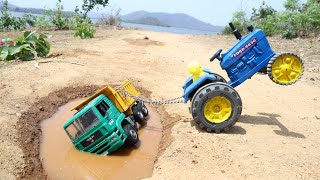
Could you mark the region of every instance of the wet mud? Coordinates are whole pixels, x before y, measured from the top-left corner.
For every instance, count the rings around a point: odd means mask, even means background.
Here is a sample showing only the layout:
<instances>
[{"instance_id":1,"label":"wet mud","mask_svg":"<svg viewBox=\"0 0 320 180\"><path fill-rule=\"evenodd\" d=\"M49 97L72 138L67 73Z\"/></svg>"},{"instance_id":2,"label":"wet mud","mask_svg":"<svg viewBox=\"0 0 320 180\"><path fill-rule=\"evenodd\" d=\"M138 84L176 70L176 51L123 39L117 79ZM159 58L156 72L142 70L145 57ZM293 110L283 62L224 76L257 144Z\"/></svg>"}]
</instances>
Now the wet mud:
<instances>
[{"instance_id":1,"label":"wet mud","mask_svg":"<svg viewBox=\"0 0 320 180\"><path fill-rule=\"evenodd\" d=\"M49 179L139 179L151 177L154 163L157 157L162 136L162 125L160 119L160 115L152 108L148 107L150 114L150 116L146 124L140 128L139 133L140 142L133 147L123 147L107 156L89 154L89 153L80 152L75 149L63 129L63 125L76 111L69 111L71 109L81 102L81 100L75 100L59 108L58 112L48 119L41 122L42 135L40 149L40 158Z\"/></svg>"}]
</instances>

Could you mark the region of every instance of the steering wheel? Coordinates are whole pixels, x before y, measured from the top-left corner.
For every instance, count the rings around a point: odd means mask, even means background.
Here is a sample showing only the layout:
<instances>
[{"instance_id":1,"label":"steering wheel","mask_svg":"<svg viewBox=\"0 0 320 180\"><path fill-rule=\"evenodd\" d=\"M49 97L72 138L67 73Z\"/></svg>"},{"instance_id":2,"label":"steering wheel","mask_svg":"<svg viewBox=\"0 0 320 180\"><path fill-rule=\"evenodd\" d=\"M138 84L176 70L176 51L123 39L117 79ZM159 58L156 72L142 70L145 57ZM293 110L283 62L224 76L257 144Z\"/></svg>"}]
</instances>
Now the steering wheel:
<instances>
[{"instance_id":1,"label":"steering wheel","mask_svg":"<svg viewBox=\"0 0 320 180\"><path fill-rule=\"evenodd\" d=\"M210 60L211 62L215 59L219 57L222 51L222 49L219 49L212 57Z\"/></svg>"}]
</instances>

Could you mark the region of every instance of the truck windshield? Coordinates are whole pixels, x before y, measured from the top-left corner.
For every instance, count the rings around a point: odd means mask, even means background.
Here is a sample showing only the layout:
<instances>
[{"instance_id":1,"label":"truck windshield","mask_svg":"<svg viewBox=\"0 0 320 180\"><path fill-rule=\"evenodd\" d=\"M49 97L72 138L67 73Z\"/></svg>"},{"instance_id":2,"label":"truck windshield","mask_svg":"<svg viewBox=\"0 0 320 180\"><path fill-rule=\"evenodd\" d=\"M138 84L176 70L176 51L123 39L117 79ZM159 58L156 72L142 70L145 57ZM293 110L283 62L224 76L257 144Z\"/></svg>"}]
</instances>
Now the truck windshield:
<instances>
[{"instance_id":1,"label":"truck windshield","mask_svg":"<svg viewBox=\"0 0 320 180\"><path fill-rule=\"evenodd\" d=\"M92 109L85 113L77 119L71 124L66 128L66 131L72 140L74 140L76 139L88 131L94 126L99 123L99 121L96 115L93 111Z\"/></svg>"}]
</instances>

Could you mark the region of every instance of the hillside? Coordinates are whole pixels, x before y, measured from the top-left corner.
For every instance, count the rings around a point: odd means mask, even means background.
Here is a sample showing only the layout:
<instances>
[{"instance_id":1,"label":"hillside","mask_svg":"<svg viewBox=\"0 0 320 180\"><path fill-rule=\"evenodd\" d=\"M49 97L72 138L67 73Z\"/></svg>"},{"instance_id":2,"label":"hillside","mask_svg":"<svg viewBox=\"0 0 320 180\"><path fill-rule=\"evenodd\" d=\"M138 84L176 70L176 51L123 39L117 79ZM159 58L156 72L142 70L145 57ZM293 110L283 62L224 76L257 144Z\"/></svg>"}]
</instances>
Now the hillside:
<instances>
[{"instance_id":1,"label":"hillside","mask_svg":"<svg viewBox=\"0 0 320 180\"><path fill-rule=\"evenodd\" d=\"M214 26L208 23L203 22L197 19L186 14L180 13L171 14L169 13L152 13L145 11L138 11L125 15L121 16L121 19L125 22L137 23L142 24L158 25L163 26L168 26L175 27L192 29L210 31L221 31L223 27L219 26Z\"/></svg>"},{"instance_id":2,"label":"hillside","mask_svg":"<svg viewBox=\"0 0 320 180\"><path fill-rule=\"evenodd\" d=\"M8 8L13 9L11 8L15 8L18 7L12 4L8 3ZM0 1L0 10L3 6L3 1Z\"/></svg>"}]
</instances>

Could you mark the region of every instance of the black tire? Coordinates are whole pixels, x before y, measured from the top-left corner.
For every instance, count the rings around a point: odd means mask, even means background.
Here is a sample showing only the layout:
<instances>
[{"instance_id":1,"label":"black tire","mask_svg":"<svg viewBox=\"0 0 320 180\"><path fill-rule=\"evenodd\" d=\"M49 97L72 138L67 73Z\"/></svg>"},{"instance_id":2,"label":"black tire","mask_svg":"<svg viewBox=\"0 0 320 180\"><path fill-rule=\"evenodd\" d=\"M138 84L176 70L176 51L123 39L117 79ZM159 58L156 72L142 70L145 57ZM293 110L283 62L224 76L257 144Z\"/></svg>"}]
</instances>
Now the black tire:
<instances>
[{"instance_id":1,"label":"black tire","mask_svg":"<svg viewBox=\"0 0 320 180\"><path fill-rule=\"evenodd\" d=\"M136 130L131 124L128 124L123 127L124 131L127 136L126 141L125 139L125 144L128 146L132 146L136 144L137 142L138 144L139 139L138 134Z\"/></svg>"},{"instance_id":2,"label":"black tire","mask_svg":"<svg viewBox=\"0 0 320 180\"><path fill-rule=\"evenodd\" d=\"M144 103L141 108L141 111L144 116L144 117L148 117L149 115L149 110L148 109L145 105Z\"/></svg>"},{"instance_id":3,"label":"black tire","mask_svg":"<svg viewBox=\"0 0 320 180\"><path fill-rule=\"evenodd\" d=\"M216 83L211 83L206 85L198 90L194 96L191 103L191 109L193 118L200 128L205 130L208 132L212 132L219 133L222 131L227 131L236 123L240 116L242 111L242 103L241 98L237 92L233 88L227 84L219 82L214 82ZM220 96L228 100L231 104L232 110L230 115L228 119L220 123L214 123L209 121L205 118L204 111L204 107L209 99Z\"/></svg>"},{"instance_id":4,"label":"black tire","mask_svg":"<svg viewBox=\"0 0 320 180\"><path fill-rule=\"evenodd\" d=\"M134 106L133 109L133 115L136 122L140 123L140 124L144 122L146 118L145 117L144 115L138 106Z\"/></svg>"},{"instance_id":5,"label":"black tire","mask_svg":"<svg viewBox=\"0 0 320 180\"><path fill-rule=\"evenodd\" d=\"M220 75L215 73L211 73L215 76L216 76L217 80L214 82L220 82L227 83L227 81Z\"/></svg>"}]
</instances>

